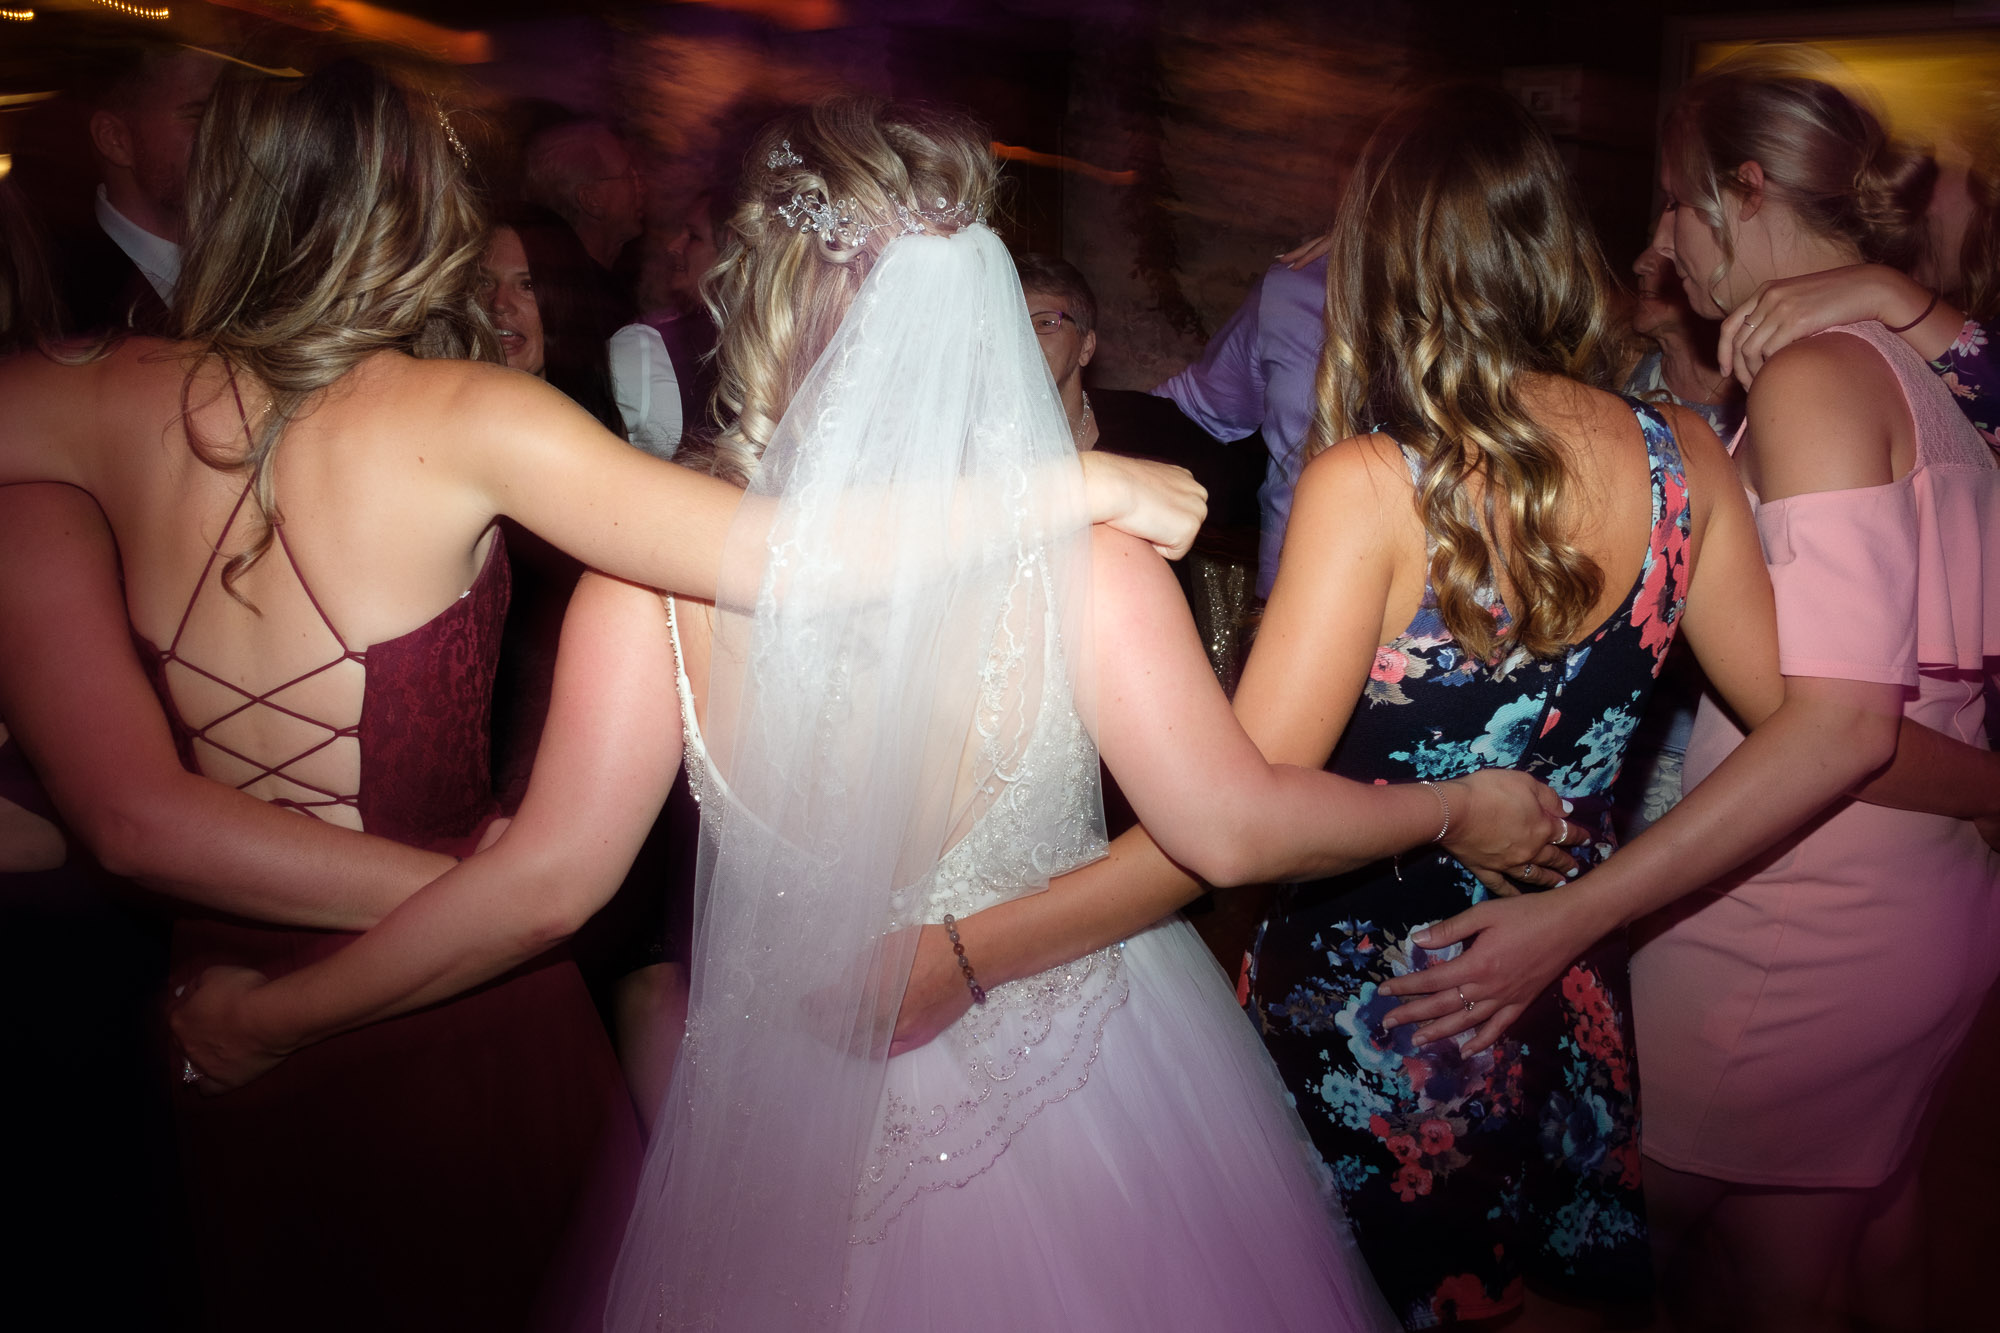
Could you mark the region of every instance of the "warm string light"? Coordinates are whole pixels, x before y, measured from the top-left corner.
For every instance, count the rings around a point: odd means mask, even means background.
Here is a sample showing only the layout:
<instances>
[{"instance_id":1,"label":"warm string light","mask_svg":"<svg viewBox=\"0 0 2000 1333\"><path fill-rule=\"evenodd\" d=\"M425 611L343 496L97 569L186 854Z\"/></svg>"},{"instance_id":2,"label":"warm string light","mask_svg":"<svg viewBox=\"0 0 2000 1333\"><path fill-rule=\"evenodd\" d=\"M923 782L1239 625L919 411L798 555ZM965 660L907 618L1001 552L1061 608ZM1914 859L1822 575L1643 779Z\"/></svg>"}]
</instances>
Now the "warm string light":
<instances>
[{"instance_id":1,"label":"warm string light","mask_svg":"<svg viewBox=\"0 0 2000 1333\"><path fill-rule=\"evenodd\" d=\"M156 8L129 3L124 0L95 0L99 5L125 15L154 20L164 20L171 17L170 10L164 6Z\"/></svg>"},{"instance_id":2,"label":"warm string light","mask_svg":"<svg viewBox=\"0 0 2000 1333\"><path fill-rule=\"evenodd\" d=\"M36 11L29 9L22 9L0 8L0 17L8 20L24 22L33 20L36 16Z\"/></svg>"}]
</instances>

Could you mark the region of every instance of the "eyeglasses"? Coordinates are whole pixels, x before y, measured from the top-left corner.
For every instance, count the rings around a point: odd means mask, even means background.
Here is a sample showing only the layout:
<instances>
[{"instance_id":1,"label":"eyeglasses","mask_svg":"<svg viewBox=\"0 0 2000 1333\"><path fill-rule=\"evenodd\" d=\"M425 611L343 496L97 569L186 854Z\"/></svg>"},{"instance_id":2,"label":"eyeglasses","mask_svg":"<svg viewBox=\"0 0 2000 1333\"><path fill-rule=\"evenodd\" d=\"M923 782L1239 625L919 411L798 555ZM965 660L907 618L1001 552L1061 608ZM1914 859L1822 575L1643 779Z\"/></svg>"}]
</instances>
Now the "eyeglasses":
<instances>
[{"instance_id":1,"label":"eyeglasses","mask_svg":"<svg viewBox=\"0 0 2000 1333\"><path fill-rule=\"evenodd\" d=\"M1038 336L1050 336L1060 331L1063 321L1067 320L1081 331L1081 323L1064 310L1043 310L1030 313L1030 320Z\"/></svg>"}]
</instances>

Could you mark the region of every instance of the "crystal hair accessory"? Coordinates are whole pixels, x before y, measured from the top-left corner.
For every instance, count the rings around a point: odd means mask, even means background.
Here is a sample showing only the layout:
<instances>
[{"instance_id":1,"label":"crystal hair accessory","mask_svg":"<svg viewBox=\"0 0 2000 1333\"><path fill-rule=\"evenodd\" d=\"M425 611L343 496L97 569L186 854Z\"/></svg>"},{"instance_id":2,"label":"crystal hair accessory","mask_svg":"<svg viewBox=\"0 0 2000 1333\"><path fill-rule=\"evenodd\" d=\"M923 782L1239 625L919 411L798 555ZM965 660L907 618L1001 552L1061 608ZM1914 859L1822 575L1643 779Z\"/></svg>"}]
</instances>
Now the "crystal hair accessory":
<instances>
[{"instance_id":1,"label":"crystal hair accessory","mask_svg":"<svg viewBox=\"0 0 2000 1333\"><path fill-rule=\"evenodd\" d=\"M963 202L952 203L942 196L936 197L934 209L912 208L892 191L885 191L894 207L902 235L922 234L931 228L960 227L986 221L986 211L983 204L975 209Z\"/></svg>"},{"instance_id":2,"label":"crystal hair accessory","mask_svg":"<svg viewBox=\"0 0 2000 1333\"><path fill-rule=\"evenodd\" d=\"M773 150L767 155L766 162L767 168L774 171L803 164L804 159L793 150L788 140L782 140L779 148Z\"/></svg>"},{"instance_id":3,"label":"crystal hair accessory","mask_svg":"<svg viewBox=\"0 0 2000 1333\"><path fill-rule=\"evenodd\" d=\"M441 101L433 95L432 102L436 118L450 146L461 163L463 168L469 171L472 165L470 154L452 124L448 112Z\"/></svg>"},{"instance_id":4,"label":"crystal hair accessory","mask_svg":"<svg viewBox=\"0 0 2000 1333\"><path fill-rule=\"evenodd\" d=\"M862 243L871 232L884 224L872 224L855 218L851 212L856 206L853 200L844 198L829 203L821 196L795 192L787 203L780 204L776 210L788 228L816 233L825 241L843 246L853 246Z\"/></svg>"}]
</instances>

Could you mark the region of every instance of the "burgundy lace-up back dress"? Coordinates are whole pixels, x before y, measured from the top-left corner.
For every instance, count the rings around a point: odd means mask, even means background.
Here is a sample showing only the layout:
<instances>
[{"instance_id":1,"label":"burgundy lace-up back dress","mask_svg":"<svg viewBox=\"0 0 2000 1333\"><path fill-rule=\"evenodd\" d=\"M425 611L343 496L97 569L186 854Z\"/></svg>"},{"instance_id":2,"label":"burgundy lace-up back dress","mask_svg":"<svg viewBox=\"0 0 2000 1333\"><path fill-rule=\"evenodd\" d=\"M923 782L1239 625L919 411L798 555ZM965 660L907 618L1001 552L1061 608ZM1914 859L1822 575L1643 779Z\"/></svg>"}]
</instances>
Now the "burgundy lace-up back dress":
<instances>
[{"instance_id":1,"label":"burgundy lace-up back dress","mask_svg":"<svg viewBox=\"0 0 2000 1333\"><path fill-rule=\"evenodd\" d=\"M176 1106L201 1270L202 1301L216 1329L514 1329L527 1325L587 1189L603 1183L605 1161L636 1158L636 1127L616 1060L573 962L556 951L451 1001L370 1025L303 1049L248 1086L213 1098L182 1088ZM187 766L198 773L225 753L265 775L281 776L301 795L281 801L309 815L337 805L356 811L366 831L429 849L467 855L497 808L490 788L488 710L511 576L498 534L472 587L434 619L398 638L354 649L326 615L279 529L272 557L287 561L339 649L322 667L255 695L185 652L182 640L199 599L224 596L212 557L169 644L140 643ZM190 916L175 928L173 975L183 979L221 962L281 975L338 951L352 936ZM351 661L366 668L361 715L352 727L325 723L284 701L290 686ZM225 719L252 708L275 708L306 725L316 739L291 756L245 754L215 734ZM349 736L359 745L359 780L354 791L327 790L293 771L311 753ZM196 727L177 706L169 666L191 671L241 696L241 703ZM239 498L224 538L245 506Z\"/></svg>"}]
</instances>

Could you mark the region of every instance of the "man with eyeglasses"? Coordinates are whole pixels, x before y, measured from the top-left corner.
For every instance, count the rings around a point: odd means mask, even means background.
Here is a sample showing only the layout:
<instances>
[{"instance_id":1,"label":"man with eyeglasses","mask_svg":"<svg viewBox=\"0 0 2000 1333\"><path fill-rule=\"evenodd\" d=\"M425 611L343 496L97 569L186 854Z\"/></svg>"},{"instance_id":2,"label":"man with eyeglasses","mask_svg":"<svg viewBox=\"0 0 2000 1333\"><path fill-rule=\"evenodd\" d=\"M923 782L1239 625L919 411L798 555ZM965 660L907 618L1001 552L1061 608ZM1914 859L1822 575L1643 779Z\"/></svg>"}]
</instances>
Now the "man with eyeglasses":
<instances>
[{"instance_id":1,"label":"man with eyeglasses","mask_svg":"<svg viewBox=\"0 0 2000 1333\"><path fill-rule=\"evenodd\" d=\"M1097 303L1086 278L1073 266L1049 255L1029 254L1016 257L1028 313L1068 417L1077 447L1157 459L1187 467L1209 491L1209 515L1190 555L1175 567L1219 679L1232 691L1248 644L1243 632L1250 610L1258 521L1255 493L1262 470L1262 458L1248 450L1220 447L1170 401L1138 390L1084 389L1081 374L1097 352Z\"/></svg>"}]
</instances>

